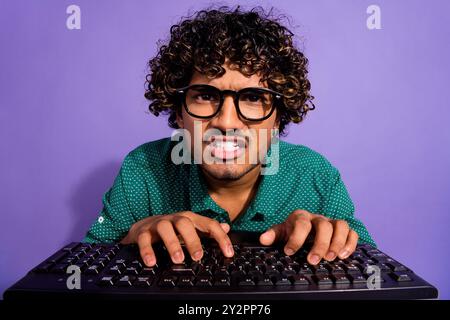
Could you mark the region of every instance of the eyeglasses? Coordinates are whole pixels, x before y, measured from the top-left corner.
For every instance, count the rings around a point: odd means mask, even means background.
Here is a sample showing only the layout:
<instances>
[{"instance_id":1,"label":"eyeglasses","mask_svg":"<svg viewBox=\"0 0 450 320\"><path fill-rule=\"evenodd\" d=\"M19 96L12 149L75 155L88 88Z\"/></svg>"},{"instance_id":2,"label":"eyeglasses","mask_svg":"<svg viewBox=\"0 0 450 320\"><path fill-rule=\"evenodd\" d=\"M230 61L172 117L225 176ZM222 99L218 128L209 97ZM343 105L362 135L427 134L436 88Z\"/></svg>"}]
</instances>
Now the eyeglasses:
<instances>
[{"instance_id":1,"label":"eyeglasses","mask_svg":"<svg viewBox=\"0 0 450 320\"><path fill-rule=\"evenodd\" d=\"M238 91L228 90L220 90L214 86L201 84L195 84L186 87L177 89L177 92L181 97L183 105L187 113L194 117L204 119L212 118L218 114L223 105L225 95L232 95L237 112L243 119L251 121L261 121L270 117L274 111L277 103L283 98L283 94L274 91L266 88L254 87L244 88Z\"/></svg>"}]
</instances>

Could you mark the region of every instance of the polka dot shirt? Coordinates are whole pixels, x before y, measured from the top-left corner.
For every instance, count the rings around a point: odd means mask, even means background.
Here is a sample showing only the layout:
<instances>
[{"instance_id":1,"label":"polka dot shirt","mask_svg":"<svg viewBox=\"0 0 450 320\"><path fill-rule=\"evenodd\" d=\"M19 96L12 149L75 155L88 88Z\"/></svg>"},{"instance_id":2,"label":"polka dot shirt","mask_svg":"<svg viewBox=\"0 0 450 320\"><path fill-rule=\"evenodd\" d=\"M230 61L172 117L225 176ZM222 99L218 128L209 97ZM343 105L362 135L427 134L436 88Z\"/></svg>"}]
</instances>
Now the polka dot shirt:
<instances>
[{"instance_id":1,"label":"polka dot shirt","mask_svg":"<svg viewBox=\"0 0 450 320\"><path fill-rule=\"evenodd\" d=\"M278 171L271 175L263 175L256 194L244 213L231 223L227 212L210 197L201 170L197 164L174 164L171 159L171 149L177 143L167 138L146 143L131 151L125 158L113 185L103 196L103 209L83 240L87 242L118 242L126 235L132 224L149 216L168 214L183 211L192 211L231 225L232 230L263 232L273 225L284 221L295 209L303 209L312 213L321 214L329 218L346 220L351 228L359 234L359 242L375 245L365 226L354 215L354 207L338 171L320 154L304 146L279 141Z\"/></svg>"}]
</instances>

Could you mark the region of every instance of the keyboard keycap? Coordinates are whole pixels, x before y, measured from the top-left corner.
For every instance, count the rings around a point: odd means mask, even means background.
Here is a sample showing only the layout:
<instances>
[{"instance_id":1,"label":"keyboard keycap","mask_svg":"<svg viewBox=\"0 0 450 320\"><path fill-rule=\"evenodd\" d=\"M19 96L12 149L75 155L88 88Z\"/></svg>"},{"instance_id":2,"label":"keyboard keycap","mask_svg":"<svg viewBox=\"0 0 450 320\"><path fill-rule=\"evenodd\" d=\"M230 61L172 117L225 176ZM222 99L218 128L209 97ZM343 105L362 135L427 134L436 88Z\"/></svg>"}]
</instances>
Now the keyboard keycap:
<instances>
[{"instance_id":1,"label":"keyboard keycap","mask_svg":"<svg viewBox=\"0 0 450 320\"><path fill-rule=\"evenodd\" d=\"M55 264L52 262L44 262L42 263L36 267L34 271L37 272L42 273L46 273L50 271L51 269Z\"/></svg>"},{"instance_id":2,"label":"keyboard keycap","mask_svg":"<svg viewBox=\"0 0 450 320\"><path fill-rule=\"evenodd\" d=\"M117 285L125 287L131 287L136 278L135 276L125 275L118 280Z\"/></svg>"},{"instance_id":3,"label":"keyboard keycap","mask_svg":"<svg viewBox=\"0 0 450 320\"><path fill-rule=\"evenodd\" d=\"M158 267L156 264L155 266L151 267L146 267L142 268L141 272L140 270L140 275L155 275L157 273Z\"/></svg>"},{"instance_id":4,"label":"keyboard keycap","mask_svg":"<svg viewBox=\"0 0 450 320\"><path fill-rule=\"evenodd\" d=\"M74 250L82 244L80 243L76 243L74 242L64 247L62 250L70 253L74 251L76 251Z\"/></svg>"},{"instance_id":5,"label":"keyboard keycap","mask_svg":"<svg viewBox=\"0 0 450 320\"><path fill-rule=\"evenodd\" d=\"M86 269L86 274L90 274L95 275L100 273L102 269L102 266L97 264L94 264L92 265Z\"/></svg>"},{"instance_id":6,"label":"keyboard keycap","mask_svg":"<svg viewBox=\"0 0 450 320\"><path fill-rule=\"evenodd\" d=\"M153 277L149 276L139 276L135 282L134 281L134 286L143 287L150 287L152 283L153 279Z\"/></svg>"},{"instance_id":7,"label":"keyboard keycap","mask_svg":"<svg viewBox=\"0 0 450 320\"><path fill-rule=\"evenodd\" d=\"M412 281L412 278L407 273L395 272L396 273L391 273L391 276L395 281L400 282L407 282Z\"/></svg>"},{"instance_id":8,"label":"keyboard keycap","mask_svg":"<svg viewBox=\"0 0 450 320\"><path fill-rule=\"evenodd\" d=\"M181 264L175 264L171 265L169 269L170 271L178 274L189 275L195 275L196 272L195 271L191 266L185 263Z\"/></svg>"},{"instance_id":9,"label":"keyboard keycap","mask_svg":"<svg viewBox=\"0 0 450 320\"><path fill-rule=\"evenodd\" d=\"M195 286L200 287L208 287L212 286L212 277L210 276L198 276L196 280Z\"/></svg>"},{"instance_id":10,"label":"keyboard keycap","mask_svg":"<svg viewBox=\"0 0 450 320\"><path fill-rule=\"evenodd\" d=\"M193 287L194 285L194 277L192 276L180 276L178 280L177 286L182 287Z\"/></svg>"},{"instance_id":11,"label":"keyboard keycap","mask_svg":"<svg viewBox=\"0 0 450 320\"><path fill-rule=\"evenodd\" d=\"M357 273L348 275L349 280L354 284L366 284L367 282L367 280L365 276L361 274L355 274Z\"/></svg>"},{"instance_id":12,"label":"keyboard keycap","mask_svg":"<svg viewBox=\"0 0 450 320\"><path fill-rule=\"evenodd\" d=\"M160 279L159 286L164 287L175 287L177 278L174 276L164 276Z\"/></svg>"},{"instance_id":13,"label":"keyboard keycap","mask_svg":"<svg viewBox=\"0 0 450 320\"><path fill-rule=\"evenodd\" d=\"M58 264L54 266L51 270L52 273L60 273L58 274L66 273L67 267L70 265L66 264Z\"/></svg>"},{"instance_id":14,"label":"keyboard keycap","mask_svg":"<svg viewBox=\"0 0 450 320\"><path fill-rule=\"evenodd\" d=\"M136 267L132 266L131 267L127 267L124 272L125 274L130 275L138 275L140 270Z\"/></svg>"},{"instance_id":15,"label":"keyboard keycap","mask_svg":"<svg viewBox=\"0 0 450 320\"><path fill-rule=\"evenodd\" d=\"M52 262L56 264L57 263L61 260L69 255L69 252L67 251L60 251L58 252L47 259L48 262Z\"/></svg>"},{"instance_id":16,"label":"keyboard keycap","mask_svg":"<svg viewBox=\"0 0 450 320\"><path fill-rule=\"evenodd\" d=\"M289 279L293 285L309 285L309 281L305 276L296 274L298 275L296 275L290 276Z\"/></svg>"},{"instance_id":17,"label":"keyboard keycap","mask_svg":"<svg viewBox=\"0 0 450 320\"><path fill-rule=\"evenodd\" d=\"M114 284L114 276L103 276L97 283L98 285L103 286L113 286Z\"/></svg>"},{"instance_id":18,"label":"keyboard keycap","mask_svg":"<svg viewBox=\"0 0 450 320\"><path fill-rule=\"evenodd\" d=\"M251 276L246 276L242 278L241 278L238 284L240 286L255 286L256 284Z\"/></svg>"},{"instance_id":19,"label":"keyboard keycap","mask_svg":"<svg viewBox=\"0 0 450 320\"><path fill-rule=\"evenodd\" d=\"M351 283L348 277L344 274L335 274L331 276L336 284L344 285L344 284L346 285Z\"/></svg>"},{"instance_id":20,"label":"keyboard keycap","mask_svg":"<svg viewBox=\"0 0 450 320\"><path fill-rule=\"evenodd\" d=\"M274 280L274 284L277 286L288 286L292 285L291 281L286 277L285 276L281 276L275 281L274 279L276 278L272 279Z\"/></svg>"},{"instance_id":21,"label":"keyboard keycap","mask_svg":"<svg viewBox=\"0 0 450 320\"><path fill-rule=\"evenodd\" d=\"M326 274L317 274L313 276L314 281L320 286L328 285L332 285L333 284L333 280Z\"/></svg>"},{"instance_id":22,"label":"keyboard keycap","mask_svg":"<svg viewBox=\"0 0 450 320\"><path fill-rule=\"evenodd\" d=\"M219 287L229 287L231 283L230 282L230 278L226 276L219 276L215 278L214 286Z\"/></svg>"},{"instance_id":23,"label":"keyboard keycap","mask_svg":"<svg viewBox=\"0 0 450 320\"><path fill-rule=\"evenodd\" d=\"M119 275L123 274L123 270L124 270L123 266L119 265L114 265L110 267L107 272L109 273L107 274L114 275Z\"/></svg>"},{"instance_id":24,"label":"keyboard keycap","mask_svg":"<svg viewBox=\"0 0 450 320\"><path fill-rule=\"evenodd\" d=\"M274 284L270 276L266 275L261 279L261 280L257 282L257 286L273 286Z\"/></svg>"}]
</instances>

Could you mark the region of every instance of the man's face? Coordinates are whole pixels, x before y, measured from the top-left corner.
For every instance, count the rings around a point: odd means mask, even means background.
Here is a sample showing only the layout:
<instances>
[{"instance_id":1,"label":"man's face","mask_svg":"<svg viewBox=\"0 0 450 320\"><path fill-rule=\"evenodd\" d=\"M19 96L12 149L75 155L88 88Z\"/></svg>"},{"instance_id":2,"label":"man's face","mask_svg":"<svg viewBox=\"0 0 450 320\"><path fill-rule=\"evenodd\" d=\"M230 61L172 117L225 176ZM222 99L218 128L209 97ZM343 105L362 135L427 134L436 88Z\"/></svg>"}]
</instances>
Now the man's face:
<instances>
[{"instance_id":1,"label":"man's face","mask_svg":"<svg viewBox=\"0 0 450 320\"><path fill-rule=\"evenodd\" d=\"M202 138L201 149L202 158L201 169L214 178L221 180L237 180L244 176L255 168L260 166L260 152L264 156L270 146L272 129L278 128L276 109L269 118L261 121L249 121L239 117L232 95L226 95L221 110L215 117L208 119L195 118L188 114L183 107L181 117L177 116L177 122L180 128L186 129L190 132L192 152L194 155L196 144L194 140L194 121L201 129ZM193 75L189 85L200 84L205 84L213 86L221 90L232 90L237 91L249 87L268 87L260 82L261 76L256 74L248 77L237 70L231 70L226 63L223 67L226 71L222 77L211 79L196 71ZM230 135L229 130L237 132L256 134L250 143L249 138L244 139L240 138L233 139L233 135ZM203 139L204 133L211 129L216 130L220 135L215 134L208 139ZM216 161L207 161L204 157L206 149L206 154L211 154ZM238 141L241 143L231 143ZM253 156L249 157L252 152Z\"/></svg>"}]
</instances>

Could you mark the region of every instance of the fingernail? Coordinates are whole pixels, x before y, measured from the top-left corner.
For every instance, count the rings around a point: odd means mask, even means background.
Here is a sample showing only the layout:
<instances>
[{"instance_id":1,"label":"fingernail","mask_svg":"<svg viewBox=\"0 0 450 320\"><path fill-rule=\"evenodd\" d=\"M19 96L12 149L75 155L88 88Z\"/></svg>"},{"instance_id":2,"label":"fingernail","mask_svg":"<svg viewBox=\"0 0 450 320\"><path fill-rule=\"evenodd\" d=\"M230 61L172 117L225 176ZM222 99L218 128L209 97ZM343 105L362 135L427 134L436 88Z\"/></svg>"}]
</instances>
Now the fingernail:
<instances>
[{"instance_id":1,"label":"fingernail","mask_svg":"<svg viewBox=\"0 0 450 320\"><path fill-rule=\"evenodd\" d=\"M336 254L334 252L330 251L326 254L326 257L325 255L326 260L333 260L336 256Z\"/></svg>"},{"instance_id":2,"label":"fingernail","mask_svg":"<svg viewBox=\"0 0 450 320\"><path fill-rule=\"evenodd\" d=\"M183 255L181 251L177 251L173 254L173 258L174 262L179 263L181 263L183 260Z\"/></svg>"},{"instance_id":3,"label":"fingernail","mask_svg":"<svg viewBox=\"0 0 450 320\"><path fill-rule=\"evenodd\" d=\"M144 257L144 261L147 266L153 266L155 261L154 262L154 258L152 256L148 255Z\"/></svg>"},{"instance_id":4,"label":"fingernail","mask_svg":"<svg viewBox=\"0 0 450 320\"><path fill-rule=\"evenodd\" d=\"M348 250L344 249L339 253L339 256L343 259L347 258L349 256L350 252Z\"/></svg>"},{"instance_id":5,"label":"fingernail","mask_svg":"<svg viewBox=\"0 0 450 320\"><path fill-rule=\"evenodd\" d=\"M193 259L196 260L200 260L200 259L202 256L202 250L199 250L193 253Z\"/></svg>"},{"instance_id":6,"label":"fingernail","mask_svg":"<svg viewBox=\"0 0 450 320\"><path fill-rule=\"evenodd\" d=\"M312 264L316 264L319 263L320 259L321 258L317 255L315 254L311 256L310 259L310 260Z\"/></svg>"},{"instance_id":7,"label":"fingernail","mask_svg":"<svg viewBox=\"0 0 450 320\"><path fill-rule=\"evenodd\" d=\"M227 245L226 249L227 255L231 257L232 255L233 257L234 252L233 247L230 243L229 245Z\"/></svg>"},{"instance_id":8,"label":"fingernail","mask_svg":"<svg viewBox=\"0 0 450 320\"><path fill-rule=\"evenodd\" d=\"M294 250L291 248L286 248L285 251L286 255L288 255L289 256L294 254Z\"/></svg>"}]
</instances>

